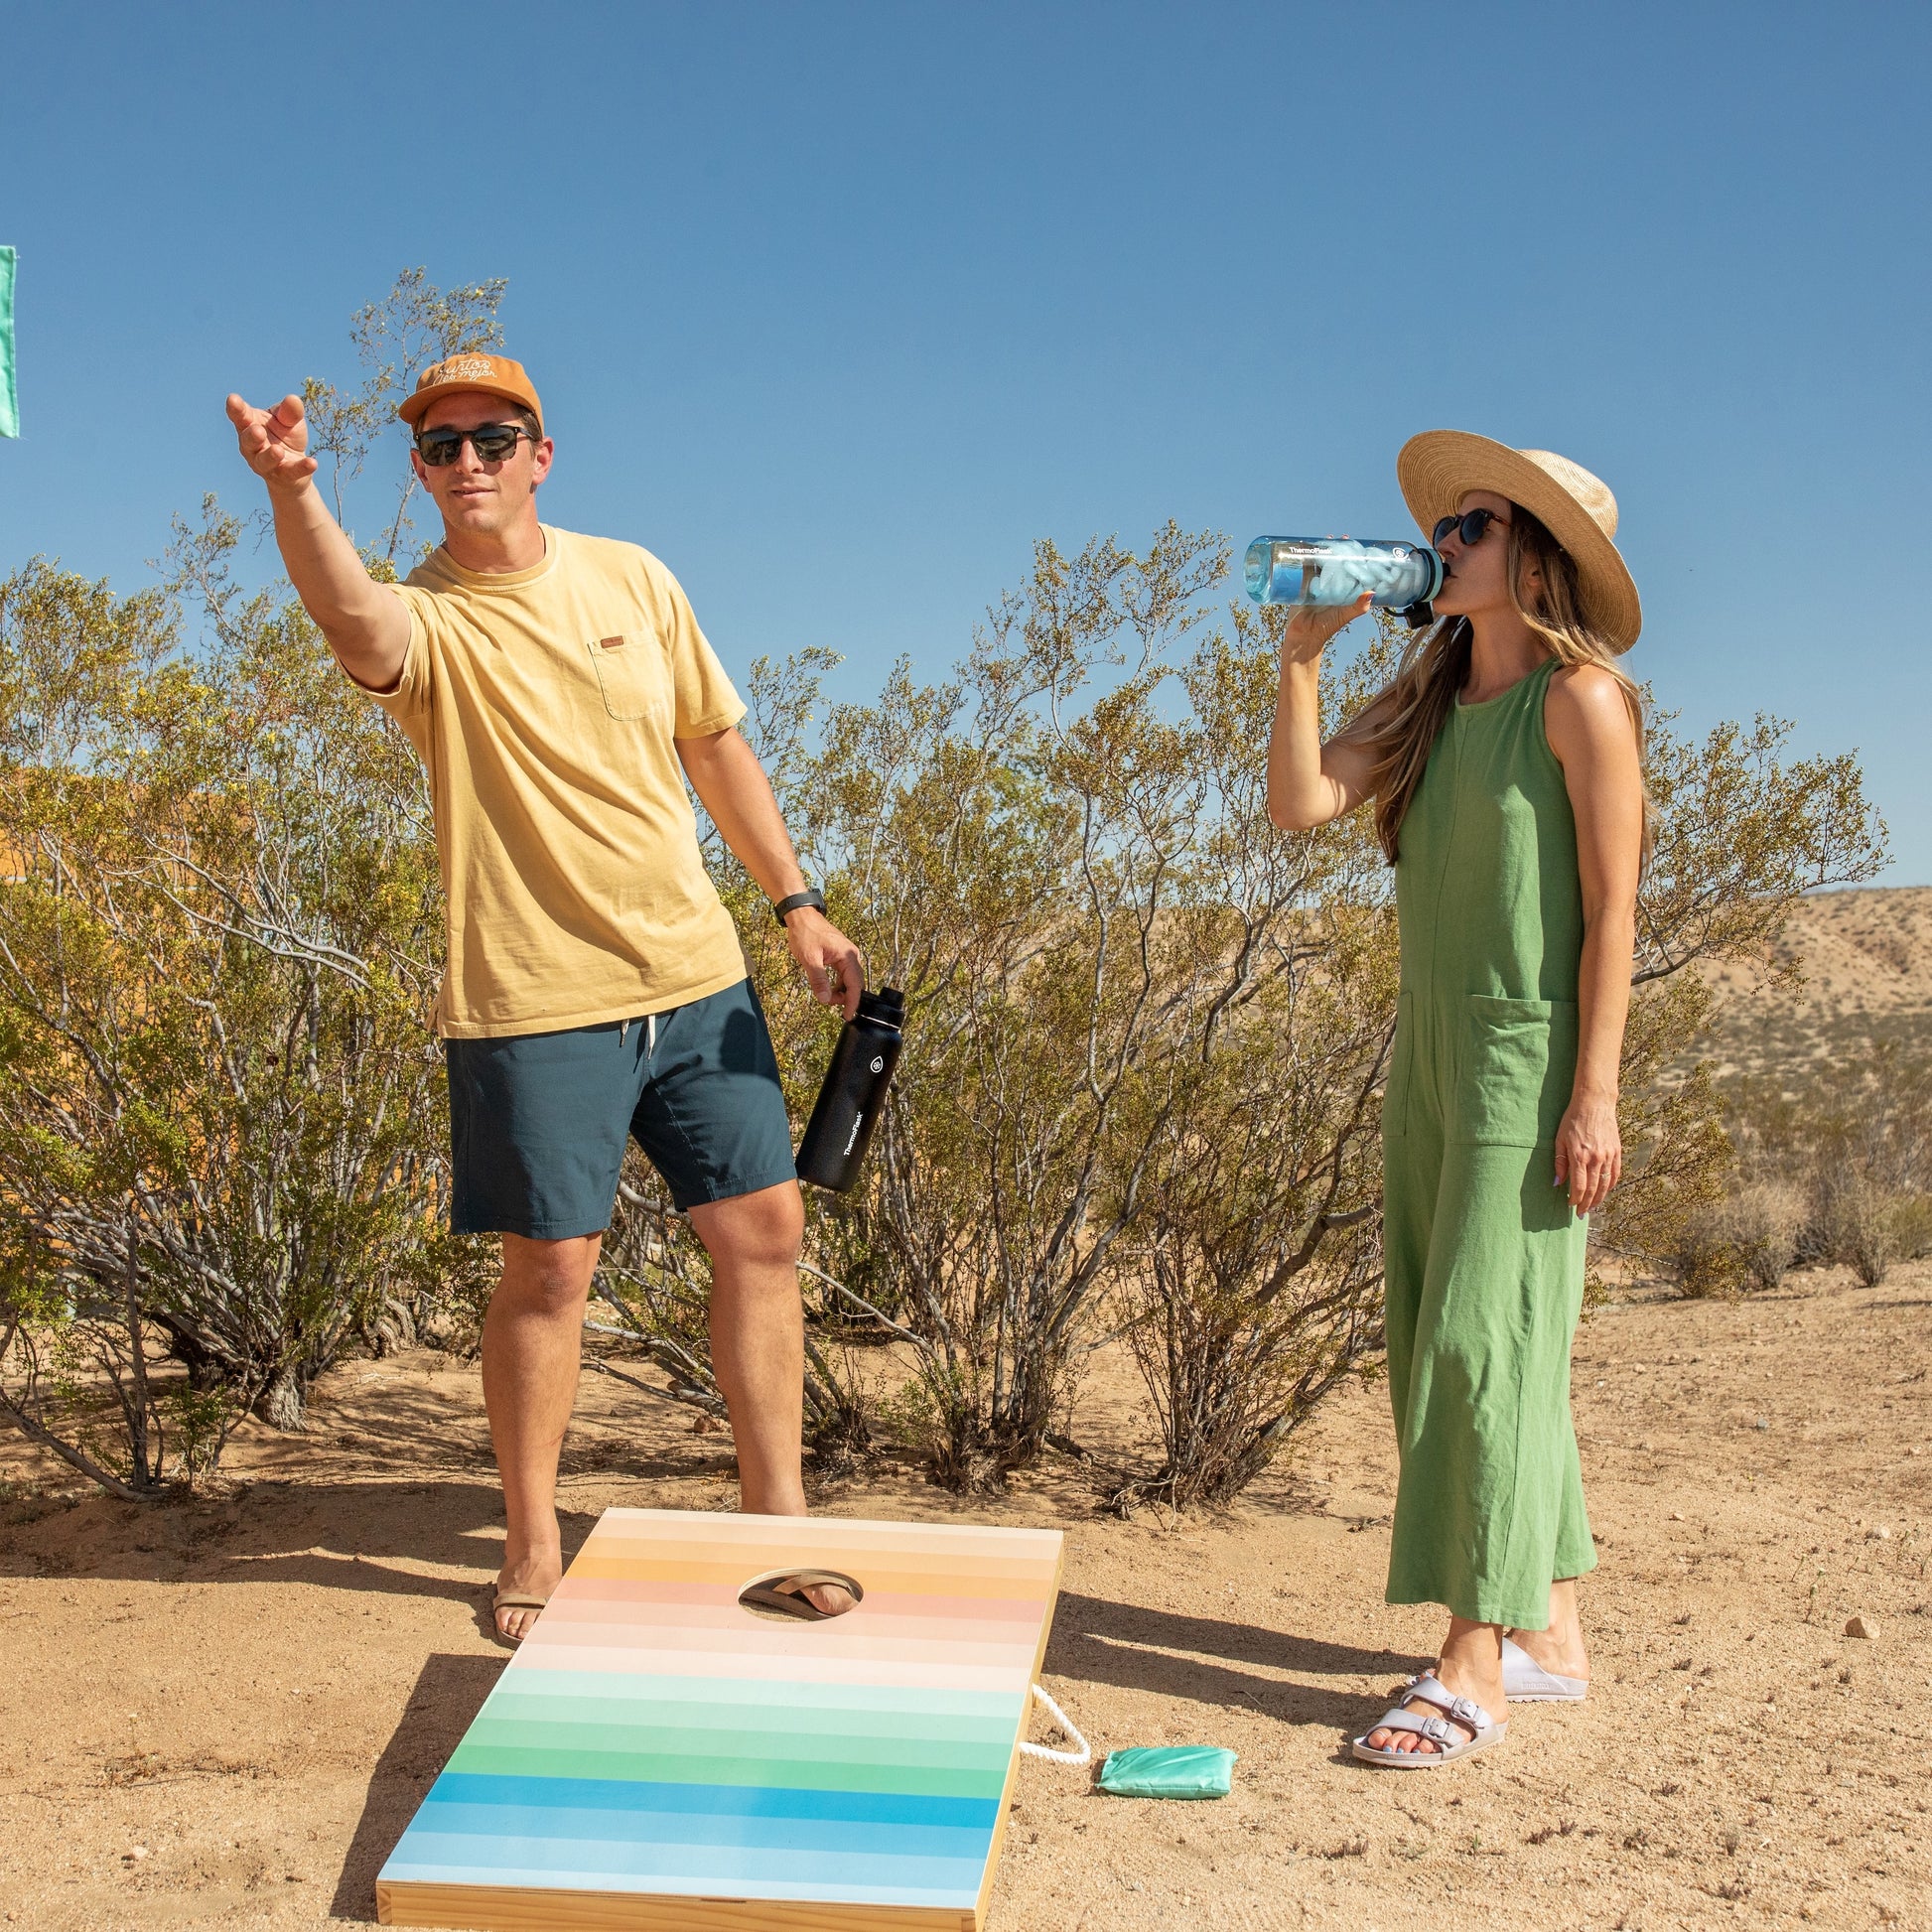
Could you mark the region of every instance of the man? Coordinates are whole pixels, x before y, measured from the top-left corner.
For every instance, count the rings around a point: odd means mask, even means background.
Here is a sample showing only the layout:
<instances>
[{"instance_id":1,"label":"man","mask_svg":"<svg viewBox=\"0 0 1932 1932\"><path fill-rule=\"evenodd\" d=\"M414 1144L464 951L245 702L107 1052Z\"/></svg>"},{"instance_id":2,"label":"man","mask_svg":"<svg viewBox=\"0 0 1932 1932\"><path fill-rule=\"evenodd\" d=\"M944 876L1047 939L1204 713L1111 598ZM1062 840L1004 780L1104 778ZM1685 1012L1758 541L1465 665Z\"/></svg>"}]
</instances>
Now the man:
<instances>
[{"instance_id":1,"label":"man","mask_svg":"<svg viewBox=\"0 0 1932 1932\"><path fill-rule=\"evenodd\" d=\"M581 1324L627 1134L640 1141L711 1257L713 1365L730 1410L746 1511L801 1515L802 1313L796 1275L803 1215L774 1054L730 918L703 869L686 777L732 850L769 897L817 999L856 1011L864 964L804 882L766 777L736 726L746 712L671 574L643 549L541 525L535 497L554 461L538 395L519 362L495 354L464 353L427 368L399 412L416 437L412 466L444 517L444 543L400 587L374 583L317 489L300 398L266 411L227 397L242 456L266 483L287 575L344 670L399 722L428 766L447 906L447 964L435 1018L448 1051L457 1230L502 1234L503 1269L484 1320L482 1373L508 1525L493 1613L500 1638L519 1642L562 1574L554 1483L579 1372ZM821 1611L848 1607L841 1592L810 1591Z\"/></svg>"}]
</instances>

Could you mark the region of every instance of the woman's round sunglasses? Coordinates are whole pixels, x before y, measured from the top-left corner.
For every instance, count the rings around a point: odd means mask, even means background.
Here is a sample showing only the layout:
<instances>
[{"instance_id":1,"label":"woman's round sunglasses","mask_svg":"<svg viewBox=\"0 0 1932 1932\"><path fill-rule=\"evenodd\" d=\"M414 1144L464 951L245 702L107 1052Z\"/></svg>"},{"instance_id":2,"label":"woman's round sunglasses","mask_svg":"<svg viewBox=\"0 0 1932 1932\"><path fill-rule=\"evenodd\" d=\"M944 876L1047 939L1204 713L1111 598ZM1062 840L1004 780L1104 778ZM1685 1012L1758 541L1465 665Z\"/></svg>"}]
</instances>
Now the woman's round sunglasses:
<instances>
[{"instance_id":1,"label":"woman's round sunglasses","mask_svg":"<svg viewBox=\"0 0 1932 1932\"><path fill-rule=\"evenodd\" d=\"M1509 517L1497 515L1494 510L1470 510L1458 517L1452 510L1449 515L1436 518L1436 534L1429 539L1440 551L1444 540L1451 530L1459 531L1465 544L1472 546L1482 541L1482 534L1492 523L1502 530L1509 529ZM482 455L481 443L477 454Z\"/></svg>"},{"instance_id":2,"label":"woman's round sunglasses","mask_svg":"<svg viewBox=\"0 0 1932 1932\"><path fill-rule=\"evenodd\" d=\"M418 434L415 448L429 467L443 467L456 462L465 442L472 443L481 462L489 463L503 461L513 455L519 437L535 442L541 439L517 425L486 424L468 430L441 428Z\"/></svg>"}]
</instances>

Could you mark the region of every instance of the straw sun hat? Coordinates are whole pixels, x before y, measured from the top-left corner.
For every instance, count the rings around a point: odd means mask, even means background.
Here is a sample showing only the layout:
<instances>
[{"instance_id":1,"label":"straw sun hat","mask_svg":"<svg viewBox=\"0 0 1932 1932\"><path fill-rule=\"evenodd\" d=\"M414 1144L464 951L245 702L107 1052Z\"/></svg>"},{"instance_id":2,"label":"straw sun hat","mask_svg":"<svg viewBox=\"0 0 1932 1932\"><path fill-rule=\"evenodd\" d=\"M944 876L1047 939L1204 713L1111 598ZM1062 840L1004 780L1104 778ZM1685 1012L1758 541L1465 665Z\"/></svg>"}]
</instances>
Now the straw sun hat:
<instances>
[{"instance_id":1,"label":"straw sun hat","mask_svg":"<svg viewBox=\"0 0 1932 1932\"><path fill-rule=\"evenodd\" d=\"M1636 586L1613 541L1618 519L1615 497L1601 480L1561 456L1542 450L1517 450L1473 433L1440 430L1411 437L1398 455L1398 479L1409 508L1426 535L1472 490L1492 491L1529 510L1548 528L1575 563L1585 612L1595 628L1621 653L1635 642L1641 627L1641 606Z\"/></svg>"}]
</instances>

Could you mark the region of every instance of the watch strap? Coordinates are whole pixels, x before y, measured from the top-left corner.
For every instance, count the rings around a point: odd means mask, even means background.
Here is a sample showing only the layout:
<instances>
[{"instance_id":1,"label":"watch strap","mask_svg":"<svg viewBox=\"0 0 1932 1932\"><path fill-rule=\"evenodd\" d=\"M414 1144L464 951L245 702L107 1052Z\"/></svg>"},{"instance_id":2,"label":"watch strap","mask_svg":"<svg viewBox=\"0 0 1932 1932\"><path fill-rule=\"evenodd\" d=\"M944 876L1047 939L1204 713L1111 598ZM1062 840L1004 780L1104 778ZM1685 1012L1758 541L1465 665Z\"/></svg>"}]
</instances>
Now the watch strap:
<instances>
[{"instance_id":1,"label":"watch strap","mask_svg":"<svg viewBox=\"0 0 1932 1932\"><path fill-rule=\"evenodd\" d=\"M815 888L809 888L779 899L772 906L773 917L780 925L784 924L788 913L808 906L823 911L826 903L823 894Z\"/></svg>"}]
</instances>

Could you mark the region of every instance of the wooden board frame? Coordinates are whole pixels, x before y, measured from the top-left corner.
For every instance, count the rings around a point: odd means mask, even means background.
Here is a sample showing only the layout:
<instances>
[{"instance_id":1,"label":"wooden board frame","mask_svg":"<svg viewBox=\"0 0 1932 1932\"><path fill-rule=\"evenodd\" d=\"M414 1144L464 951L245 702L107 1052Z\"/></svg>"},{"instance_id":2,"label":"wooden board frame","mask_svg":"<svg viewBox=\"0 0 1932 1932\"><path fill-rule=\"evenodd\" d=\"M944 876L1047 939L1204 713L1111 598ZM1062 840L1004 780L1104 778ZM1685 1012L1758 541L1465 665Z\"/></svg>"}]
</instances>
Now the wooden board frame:
<instances>
[{"instance_id":1,"label":"wooden board frame","mask_svg":"<svg viewBox=\"0 0 1932 1932\"><path fill-rule=\"evenodd\" d=\"M1032 1698L1050 1632L1064 1550L1059 1531L645 1510L608 1510L387 1861L376 1886L380 1922L491 1932L588 1932L646 1927L689 1932L983 1932ZM844 1571L867 1592L851 1615L813 1624L755 1617L736 1598L753 1577L790 1567Z\"/></svg>"}]
</instances>

